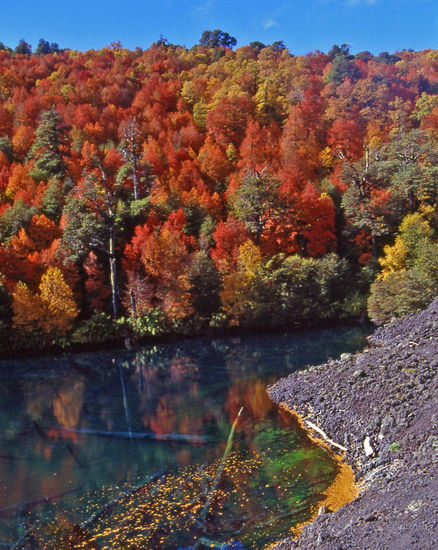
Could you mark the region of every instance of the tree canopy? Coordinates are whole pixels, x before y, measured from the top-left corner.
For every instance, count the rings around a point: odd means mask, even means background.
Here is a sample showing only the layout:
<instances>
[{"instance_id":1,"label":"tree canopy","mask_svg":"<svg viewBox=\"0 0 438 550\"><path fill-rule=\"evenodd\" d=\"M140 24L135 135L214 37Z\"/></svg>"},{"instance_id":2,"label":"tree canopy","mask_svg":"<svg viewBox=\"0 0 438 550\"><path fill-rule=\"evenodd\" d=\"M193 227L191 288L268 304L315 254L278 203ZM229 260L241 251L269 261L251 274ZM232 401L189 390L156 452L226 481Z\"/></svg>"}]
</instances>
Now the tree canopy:
<instances>
[{"instance_id":1,"label":"tree canopy","mask_svg":"<svg viewBox=\"0 0 438 550\"><path fill-rule=\"evenodd\" d=\"M203 31L200 41L200 44L208 48L212 48L223 47L230 48L234 47L238 43L235 37L229 35L229 33L216 29L212 31L208 30Z\"/></svg>"},{"instance_id":2,"label":"tree canopy","mask_svg":"<svg viewBox=\"0 0 438 550\"><path fill-rule=\"evenodd\" d=\"M174 331L214 330L231 326L291 326L323 319L356 316L365 311L369 294L369 317L380 322L421 306L436 292L435 263L437 237L438 127L438 53L434 50L352 55L347 44L336 45L327 53L316 51L296 57L279 41L267 46L259 41L237 48L235 38L218 29L205 31L199 44L190 49L167 42L163 37L148 49L131 51L118 42L97 51L68 51L41 38L34 52L24 38L14 50L0 44L0 332L10 341L38 340L88 342L87 331L100 341L127 335L134 338ZM66 309L50 304L45 288L55 289ZM50 306L58 312L61 332L46 319ZM403 304L394 296L406 296Z\"/></svg>"}]
</instances>

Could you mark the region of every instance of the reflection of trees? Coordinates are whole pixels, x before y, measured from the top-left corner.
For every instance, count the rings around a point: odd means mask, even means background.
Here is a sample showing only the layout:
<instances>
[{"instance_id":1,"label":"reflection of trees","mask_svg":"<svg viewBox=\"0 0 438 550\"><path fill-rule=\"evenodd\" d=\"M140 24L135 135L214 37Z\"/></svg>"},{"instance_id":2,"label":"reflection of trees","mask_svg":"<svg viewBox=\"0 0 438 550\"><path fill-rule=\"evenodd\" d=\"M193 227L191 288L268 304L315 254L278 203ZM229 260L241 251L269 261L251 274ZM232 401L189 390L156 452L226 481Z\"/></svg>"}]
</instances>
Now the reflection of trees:
<instances>
[{"instance_id":1,"label":"reflection of trees","mask_svg":"<svg viewBox=\"0 0 438 550\"><path fill-rule=\"evenodd\" d=\"M159 348L155 347L150 350L143 350L135 355L131 363L135 367L130 378L131 385L135 387L138 398L138 416L141 420L142 426L150 429L157 434L177 433L186 434L202 434L202 421L203 415L198 397L199 391L199 385L197 379L198 368L190 357L181 355L178 351L172 358L162 353ZM193 403L198 403L198 407L193 408Z\"/></svg>"},{"instance_id":2,"label":"reflection of trees","mask_svg":"<svg viewBox=\"0 0 438 550\"><path fill-rule=\"evenodd\" d=\"M279 376L279 373L291 372L310 364L319 364L325 362L328 357L336 357L345 352L353 352L362 347L365 342L364 328L356 327L334 329L325 329L286 334L262 335L256 337L236 338L232 340L220 340L212 342L212 348L219 349L224 358L228 377L233 380L257 377L266 381L270 372Z\"/></svg>"},{"instance_id":3,"label":"reflection of trees","mask_svg":"<svg viewBox=\"0 0 438 550\"><path fill-rule=\"evenodd\" d=\"M44 412L50 404L51 399L47 400L47 388L49 391L49 397L52 392L53 383L51 384L40 384L36 386L32 383L25 383L23 386L23 390L25 401L27 416L32 420L38 420L42 417Z\"/></svg>"},{"instance_id":4,"label":"reflection of trees","mask_svg":"<svg viewBox=\"0 0 438 550\"><path fill-rule=\"evenodd\" d=\"M244 406L244 412L237 428L238 433L244 433L249 443L253 434L253 429L259 419L264 417L274 410L275 406L267 395L266 388L262 381L258 380L238 380L229 386L226 394L225 405L225 409L229 414L230 423L236 416L241 406Z\"/></svg>"},{"instance_id":5,"label":"reflection of trees","mask_svg":"<svg viewBox=\"0 0 438 550\"><path fill-rule=\"evenodd\" d=\"M143 424L148 427L157 434L162 434L175 433L200 435L203 431L203 417L201 405L197 408L190 408L184 411L184 407L190 398L190 391L196 391L196 382L191 389L188 389L187 394L181 393L177 395L168 393L161 396L158 400L155 411L143 414Z\"/></svg>"},{"instance_id":6,"label":"reflection of trees","mask_svg":"<svg viewBox=\"0 0 438 550\"><path fill-rule=\"evenodd\" d=\"M72 428L77 426L78 424L84 401L84 381L82 377L70 382L67 387L60 388L57 392L53 399L53 413L59 424L64 427Z\"/></svg>"},{"instance_id":7,"label":"reflection of trees","mask_svg":"<svg viewBox=\"0 0 438 550\"><path fill-rule=\"evenodd\" d=\"M245 377L253 377L264 370L266 366L263 361L261 355L261 350L255 348L251 346L236 343L237 345L232 346L227 354L225 359L228 376L232 379L241 379Z\"/></svg>"},{"instance_id":8,"label":"reflection of trees","mask_svg":"<svg viewBox=\"0 0 438 550\"><path fill-rule=\"evenodd\" d=\"M85 379L79 374L59 375L48 372L40 378L28 377L19 385L18 380L14 381L16 400L22 399L23 406L22 414L17 414L14 407L8 414L17 421L10 439L2 443L2 454L11 458L0 461L0 487L7 487L7 492L0 491L0 508L10 506L20 506L24 503L33 501L61 493L75 486L78 472L78 465L74 457L74 444L66 444L64 440L52 441L50 427L56 424L66 427L75 427L79 423L84 397ZM15 532L16 520L13 514L8 520ZM42 503L34 509L40 515L45 509ZM3 523L0 538L4 538L5 525Z\"/></svg>"},{"instance_id":9,"label":"reflection of trees","mask_svg":"<svg viewBox=\"0 0 438 550\"><path fill-rule=\"evenodd\" d=\"M36 385L34 382L27 382L22 385L27 417L32 420L37 421L49 415L49 411L52 409L53 414L59 425L66 427L77 427L84 400L84 394L85 382L83 376L76 374L70 374L65 376L61 376L54 378L48 378Z\"/></svg>"}]
</instances>

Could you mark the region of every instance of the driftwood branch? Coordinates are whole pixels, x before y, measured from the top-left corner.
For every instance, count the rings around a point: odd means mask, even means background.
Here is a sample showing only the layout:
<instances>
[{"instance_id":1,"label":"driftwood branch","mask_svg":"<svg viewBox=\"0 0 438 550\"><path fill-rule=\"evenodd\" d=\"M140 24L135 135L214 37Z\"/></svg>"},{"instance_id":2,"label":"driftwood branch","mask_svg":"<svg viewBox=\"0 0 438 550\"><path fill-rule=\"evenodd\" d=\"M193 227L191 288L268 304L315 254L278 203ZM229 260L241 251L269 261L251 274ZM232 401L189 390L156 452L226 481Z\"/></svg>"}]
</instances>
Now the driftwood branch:
<instances>
[{"instance_id":1,"label":"driftwood branch","mask_svg":"<svg viewBox=\"0 0 438 550\"><path fill-rule=\"evenodd\" d=\"M213 484L200 515L200 519L204 521L207 515L213 499L215 495L219 482L223 472L227 458L231 450L235 429L237 425L238 420L243 411L243 407L241 407L232 425L225 450L214 479Z\"/></svg>"},{"instance_id":2,"label":"driftwood branch","mask_svg":"<svg viewBox=\"0 0 438 550\"><path fill-rule=\"evenodd\" d=\"M323 437L323 439L327 441L328 443L345 452L347 452L347 448L335 442L328 437L323 430L322 430L312 422L307 420L306 422L307 426L314 430L315 431Z\"/></svg>"}]
</instances>

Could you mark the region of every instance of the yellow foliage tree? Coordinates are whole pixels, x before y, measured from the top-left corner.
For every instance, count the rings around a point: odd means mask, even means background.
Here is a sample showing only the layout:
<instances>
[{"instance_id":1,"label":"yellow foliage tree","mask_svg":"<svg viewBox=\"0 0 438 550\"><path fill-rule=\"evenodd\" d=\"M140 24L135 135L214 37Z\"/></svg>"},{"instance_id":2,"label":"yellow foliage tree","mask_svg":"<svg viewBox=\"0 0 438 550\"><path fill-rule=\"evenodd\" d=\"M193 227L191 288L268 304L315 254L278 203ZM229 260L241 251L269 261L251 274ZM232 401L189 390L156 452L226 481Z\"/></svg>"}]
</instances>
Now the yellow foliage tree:
<instances>
[{"instance_id":1,"label":"yellow foliage tree","mask_svg":"<svg viewBox=\"0 0 438 550\"><path fill-rule=\"evenodd\" d=\"M428 223L419 212L406 215L401 224L393 246L388 245L384 247L384 257L380 258L379 262L383 269L377 278L384 280L390 273L414 267L419 263L424 263L425 259L431 252L427 245L434 247L433 240L433 231Z\"/></svg>"},{"instance_id":2,"label":"yellow foliage tree","mask_svg":"<svg viewBox=\"0 0 438 550\"><path fill-rule=\"evenodd\" d=\"M435 240L433 230L417 211L405 217L401 225L394 245L385 247L385 255L380 261L383 268L377 279L371 286L371 292L368 302L368 312L372 321L378 324L389 322L393 319L419 310L427 306L438 293L438 244Z\"/></svg>"},{"instance_id":3,"label":"yellow foliage tree","mask_svg":"<svg viewBox=\"0 0 438 550\"><path fill-rule=\"evenodd\" d=\"M18 283L13 294L13 301L12 306L14 314L13 319L13 326L27 333L38 329L46 333L60 336L65 334L72 328L73 323L79 312L71 290L66 282L60 269L56 267L50 267L42 277L39 289L39 294L33 294L23 282Z\"/></svg>"},{"instance_id":4,"label":"yellow foliage tree","mask_svg":"<svg viewBox=\"0 0 438 550\"><path fill-rule=\"evenodd\" d=\"M48 314L46 302L38 295L31 292L26 284L20 281L16 286L12 296L13 322L13 326L19 330L25 332L31 332L39 328L42 321L47 318Z\"/></svg>"},{"instance_id":5,"label":"yellow foliage tree","mask_svg":"<svg viewBox=\"0 0 438 550\"><path fill-rule=\"evenodd\" d=\"M382 269L379 274L378 278L382 280L386 278L389 274L406 268L406 248L402 237L398 236L397 235L394 246L386 245L384 248L384 257L378 259Z\"/></svg>"},{"instance_id":6,"label":"yellow foliage tree","mask_svg":"<svg viewBox=\"0 0 438 550\"><path fill-rule=\"evenodd\" d=\"M251 280L255 278L261 263L262 259L260 248L249 239L248 238L239 248L239 252L238 263L240 267L240 270L244 272Z\"/></svg>"},{"instance_id":7,"label":"yellow foliage tree","mask_svg":"<svg viewBox=\"0 0 438 550\"><path fill-rule=\"evenodd\" d=\"M252 284L256 278L260 268L262 260L260 248L249 239L239 247L238 266L238 270L225 275L223 281L223 288L220 294L223 308L226 314L230 316L232 325L237 325L247 309L250 305Z\"/></svg>"},{"instance_id":8,"label":"yellow foliage tree","mask_svg":"<svg viewBox=\"0 0 438 550\"><path fill-rule=\"evenodd\" d=\"M49 267L43 276L39 288L41 297L47 304L50 315L50 319L45 326L42 327L45 332L50 332L54 331L60 334L64 334L72 328L73 323L79 312L74 299L72 291L66 282L60 269L56 267Z\"/></svg>"}]
</instances>

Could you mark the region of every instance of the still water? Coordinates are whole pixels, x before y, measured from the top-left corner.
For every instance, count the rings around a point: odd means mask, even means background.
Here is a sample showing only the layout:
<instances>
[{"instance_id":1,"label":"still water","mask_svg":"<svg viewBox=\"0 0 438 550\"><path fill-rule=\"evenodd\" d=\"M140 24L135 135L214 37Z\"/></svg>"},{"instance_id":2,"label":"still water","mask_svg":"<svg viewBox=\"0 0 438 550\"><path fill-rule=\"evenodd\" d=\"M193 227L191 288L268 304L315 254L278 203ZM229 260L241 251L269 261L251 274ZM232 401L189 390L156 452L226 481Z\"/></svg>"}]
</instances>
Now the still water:
<instances>
[{"instance_id":1,"label":"still water","mask_svg":"<svg viewBox=\"0 0 438 550\"><path fill-rule=\"evenodd\" d=\"M0 363L0 543L14 543L21 538L29 548L173 549L191 546L202 538L225 543L237 539L247 548L262 548L310 517L311 511L319 502L337 474L339 465L327 452L310 441L287 412L277 409L266 396L266 385L295 370L363 347L366 333L357 327L289 334L191 340L148 346L134 352L121 351L99 352ZM243 412L237 423L229 456L221 462L233 422L242 406Z\"/></svg>"}]
</instances>

